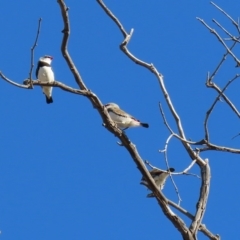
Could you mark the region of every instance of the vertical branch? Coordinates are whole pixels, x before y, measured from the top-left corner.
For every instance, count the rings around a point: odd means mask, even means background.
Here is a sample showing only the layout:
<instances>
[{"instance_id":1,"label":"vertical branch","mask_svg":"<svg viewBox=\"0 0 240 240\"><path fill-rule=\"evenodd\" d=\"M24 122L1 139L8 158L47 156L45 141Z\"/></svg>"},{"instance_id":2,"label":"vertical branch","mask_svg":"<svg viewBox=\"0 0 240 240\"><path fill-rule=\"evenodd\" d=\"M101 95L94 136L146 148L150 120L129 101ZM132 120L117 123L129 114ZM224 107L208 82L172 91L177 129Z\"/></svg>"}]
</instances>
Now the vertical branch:
<instances>
[{"instance_id":1,"label":"vertical branch","mask_svg":"<svg viewBox=\"0 0 240 240\"><path fill-rule=\"evenodd\" d=\"M60 0L56 1L58 2L60 6L63 19L64 27L63 31L62 29L63 37L61 48L62 54L65 59L67 63L69 68L73 74L76 82L81 90L87 90L87 89L80 75L71 58L67 48L68 41L70 33L70 23L68 15L69 8L66 5L64 1L65 0Z\"/></svg>"},{"instance_id":2,"label":"vertical branch","mask_svg":"<svg viewBox=\"0 0 240 240\"><path fill-rule=\"evenodd\" d=\"M32 73L34 65L34 50L37 45L38 39L40 32L42 18L39 18L38 24L38 28L36 38L34 43L31 49L31 61L30 70L29 74L30 84L29 88L33 88L32 79Z\"/></svg>"},{"instance_id":3,"label":"vertical branch","mask_svg":"<svg viewBox=\"0 0 240 240\"><path fill-rule=\"evenodd\" d=\"M200 167L201 169L202 184L201 184L199 200L197 204L197 210L193 220L189 228L193 235L196 236L198 230L201 224L206 208L208 198L210 187L210 167L208 163L208 161L206 158L206 165Z\"/></svg>"}]
</instances>

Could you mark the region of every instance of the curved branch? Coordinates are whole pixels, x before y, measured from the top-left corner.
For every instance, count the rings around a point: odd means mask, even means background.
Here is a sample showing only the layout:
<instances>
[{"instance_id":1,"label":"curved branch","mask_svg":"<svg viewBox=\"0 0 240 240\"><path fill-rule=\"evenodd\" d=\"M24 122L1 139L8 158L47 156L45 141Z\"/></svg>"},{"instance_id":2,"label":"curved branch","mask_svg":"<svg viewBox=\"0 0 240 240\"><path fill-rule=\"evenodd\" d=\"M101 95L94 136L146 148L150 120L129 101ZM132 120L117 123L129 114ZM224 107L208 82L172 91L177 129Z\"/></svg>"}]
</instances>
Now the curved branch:
<instances>
[{"instance_id":1,"label":"curved branch","mask_svg":"<svg viewBox=\"0 0 240 240\"><path fill-rule=\"evenodd\" d=\"M0 77L7 82L17 87L23 88L26 89L32 88L28 86L25 86L27 85L17 83L9 79L5 76L4 76L2 72L0 70Z\"/></svg>"},{"instance_id":2,"label":"curved branch","mask_svg":"<svg viewBox=\"0 0 240 240\"><path fill-rule=\"evenodd\" d=\"M80 75L71 58L67 48L68 40L70 33L70 23L69 19L68 14L69 9L64 2L64 0L59 0L56 2L58 2L60 7L64 25L64 29L62 30L63 36L61 48L63 57L64 57L67 63L69 68L73 74L74 77L76 82L81 90L87 90L87 89Z\"/></svg>"},{"instance_id":3,"label":"curved branch","mask_svg":"<svg viewBox=\"0 0 240 240\"><path fill-rule=\"evenodd\" d=\"M33 80L27 79L22 83L30 88L30 83L37 86L51 86L60 88L65 91L76 94L81 95L88 97L92 97L95 95L89 90L84 90L76 89L64 84L65 83L60 82L55 80L54 82L50 83L42 83L42 82L38 80Z\"/></svg>"}]
</instances>

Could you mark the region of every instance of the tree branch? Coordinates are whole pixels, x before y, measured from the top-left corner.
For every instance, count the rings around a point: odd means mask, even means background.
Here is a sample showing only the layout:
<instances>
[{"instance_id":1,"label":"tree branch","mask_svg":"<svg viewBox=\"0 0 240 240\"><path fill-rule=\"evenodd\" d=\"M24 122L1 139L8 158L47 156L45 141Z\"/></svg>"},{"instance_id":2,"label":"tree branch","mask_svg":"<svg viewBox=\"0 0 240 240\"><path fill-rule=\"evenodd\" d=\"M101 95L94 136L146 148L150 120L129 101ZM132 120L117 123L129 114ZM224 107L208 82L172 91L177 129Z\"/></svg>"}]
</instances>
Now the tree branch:
<instances>
[{"instance_id":1,"label":"tree branch","mask_svg":"<svg viewBox=\"0 0 240 240\"><path fill-rule=\"evenodd\" d=\"M37 43L40 32L41 23L42 19L40 17L38 23L38 28L36 38L34 43L32 47L31 48L31 63L29 75L30 83L30 88L33 88L32 79L32 73L34 65L34 50L37 45Z\"/></svg>"},{"instance_id":2,"label":"tree branch","mask_svg":"<svg viewBox=\"0 0 240 240\"><path fill-rule=\"evenodd\" d=\"M23 84L19 84L9 79L5 76L4 76L2 72L0 72L0 77L7 82L17 87L28 89L32 87L28 86L27 86Z\"/></svg>"},{"instance_id":3,"label":"tree branch","mask_svg":"<svg viewBox=\"0 0 240 240\"><path fill-rule=\"evenodd\" d=\"M64 29L62 30L63 36L61 48L62 54L66 61L68 65L68 66L72 73L74 77L76 82L81 90L87 90L87 89L79 73L72 60L68 51L67 44L68 46L68 41L70 34L70 23L68 15L69 8L66 5L64 1L65 0L59 0L57 1L60 7L64 25Z\"/></svg>"},{"instance_id":4,"label":"tree branch","mask_svg":"<svg viewBox=\"0 0 240 240\"><path fill-rule=\"evenodd\" d=\"M225 48L227 51L233 58L236 62L238 67L239 65L240 67L240 61L238 59L228 47L225 43L224 41L217 32L205 23L204 20L197 17L197 21L198 19L205 27L209 29L211 33L215 35L220 42Z\"/></svg>"},{"instance_id":5,"label":"tree branch","mask_svg":"<svg viewBox=\"0 0 240 240\"><path fill-rule=\"evenodd\" d=\"M207 158L205 162L207 163L205 166L200 166L201 170L202 180L202 182L200 190L200 194L199 199L197 205L197 210L194 218L190 226L190 230L194 236L196 235L198 230L200 226L206 209L207 201L209 193L210 187L210 167L208 163L208 161Z\"/></svg>"},{"instance_id":6,"label":"tree branch","mask_svg":"<svg viewBox=\"0 0 240 240\"><path fill-rule=\"evenodd\" d=\"M220 97L222 96L224 92L231 83L240 76L238 73L233 79L229 80L225 87L223 89L216 98L212 105L206 113L205 121L204 121L205 137L206 141L209 141L209 134L207 126L209 117L210 117L211 112L212 114L213 109L218 101L219 101Z\"/></svg>"},{"instance_id":7,"label":"tree branch","mask_svg":"<svg viewBox=\"0 0 240 240\"><path fill-rule=\"evenodd\" d=\"M232 23L237 29L237 30L240 35L240 30L239 25L233 18L222 9L213 2L209 2L214 6L220 11L228 18L229 18Z\"/></svg>"},{"instance_id":8,"label":"tree branch","mask_svg":"<svg viewBox=\"0 0 240 240\"><path fill-rule=\"evenodd\" d=\"M235 113L240 119L240 114L239 112L234 105L228 98L223 92L222 94L222 90L214 83L212 82L208 82L206 83L207 87L215 89L220 95L221 93L221 96L229 106Z\"/></svg>"},{"instance_id":9,"label":"tree branch","mask_svg":"<svg viewBox=\"0 0 240 240\"><path fill-rule=\"evenodd\" d=\"M137 58L132 54L131 54L127 48L127 44L128 44L131 38L133 31L132 29L129 35L123 35L126 37L120 45L120 49L132 60L136 63L146 68L152 72L157 77L162 91L165 99L170 110L175 120L176 124L178 128L179 134L183 139L186 139L182 126L180 118L177 113L173 105L165 86L163 79L163 75L155 68L153 64L149 64ZM174 218L170 211L168 211L165 205L161 203L160 199L158 198L160 192L158 191L159 192L154 193L159 202L160 205L164 213L172 222L175 226L181 233L184 239L195 239L195 238L186 226L182 220L178 217ZM204 166L206 164L193 150L189 144L184 141L181 141L189 155L192 159L196 159L198 165ZM102 0L96 0L99 4L111 19L117 19L114 15L107 7L103 2ZM117 24L117 25L121 32L121 25ZM119 19L118 22L120 22ZM158 195L155 194L158 193Z\"/></svg>"}]
</instances>

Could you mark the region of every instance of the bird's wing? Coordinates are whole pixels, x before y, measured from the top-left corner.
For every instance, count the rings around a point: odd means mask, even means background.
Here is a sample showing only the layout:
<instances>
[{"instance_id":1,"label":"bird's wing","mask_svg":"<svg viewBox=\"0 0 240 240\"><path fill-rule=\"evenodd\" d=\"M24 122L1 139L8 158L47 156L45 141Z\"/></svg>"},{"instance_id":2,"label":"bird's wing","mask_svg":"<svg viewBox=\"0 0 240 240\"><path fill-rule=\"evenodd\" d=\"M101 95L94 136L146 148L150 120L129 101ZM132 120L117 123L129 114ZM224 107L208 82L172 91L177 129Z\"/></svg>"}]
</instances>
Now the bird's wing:
<instances>
[{"instance_id":1,"label":"bird's wing","mask_svg":"<svg viewBox=\"0 0 240 240\"><path fill-rule=\"evenodd\" d=\"M38 66L37 66L35 74L37 79L38 79L39 67L40 67L38 62Z\"/></svg>"},{"instance_id":2,"label":"bird's wing","mask_svg":"<svg viewBox=\"0 0 240 240\"><path fill-rule=\"evenodd\" d=\"M165 173L159 169L153 169L149 171L151 172L150 173L153 178L160 175L160 174Z\"/></svg>"}]
</instances>

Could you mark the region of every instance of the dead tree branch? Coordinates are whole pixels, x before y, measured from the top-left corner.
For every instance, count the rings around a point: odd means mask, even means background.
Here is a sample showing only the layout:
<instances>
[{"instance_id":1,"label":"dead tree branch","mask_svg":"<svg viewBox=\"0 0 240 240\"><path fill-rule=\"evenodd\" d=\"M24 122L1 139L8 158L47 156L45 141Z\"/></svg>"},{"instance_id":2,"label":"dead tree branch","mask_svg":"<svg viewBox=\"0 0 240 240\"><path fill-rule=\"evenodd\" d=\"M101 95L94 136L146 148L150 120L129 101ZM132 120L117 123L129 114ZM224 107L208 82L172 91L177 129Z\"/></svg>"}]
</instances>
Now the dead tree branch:
<instances>
[{"instance_id":1,"label":"dead tree branch","mask_svg":"<svg viewBox=\"0 0 240 240\"><path fill-rule=\"evenodd\" d=\"M23 84L19 84L9 79L4 75L2 74L4 73L0 72L0 77L7 82L17 87L28 89L32 87L28 86L27 86Z\"/></svg>"},{"instance_id":2,"label":"dead tree branch","mask_svg":"<svg viewBox=\"0 0 240 240\"><path fill-rule=\"evenodd\" d=\"M165 86L163 79L163 75L155 68L153 64L147 63L137 58L132 54L130 52L127 48L127 44L128 44L132 36L133 30L129 31L131 33L126 35L126 32L123 34L125 38L120 45L120 49L132 60L136 63L146 68L156 75L158 80L165 99L170 110L170 111L174 118L181 138L186 139L182 126L180 118L177 113L173 105ZM195 239L195 235L190 232L189 230L180 218L173 218L173 217L168 210L167 212L165 206L160 203L160 205L164 213L172 222L182 235L184 239ZM197 155L193 150L189 144L184 141L181 141L192 160L196 159L198 165L204 169L205 169L206 162ZM111 19L117 19L113 13L109 10L102 0L96 0L99 4ZM208 194L209 188L205 188L206 191L204 192L205 196L203 197L203 189L200 193L200 198L203 198L201 206L204 210L205 208L206 201ZM198 209L197 214L197 220L201 221L204 211ZM120 30L123 29L122 25L119 20L117 25ZM154 193L158 201L160 201L159 196ZM194 225L195 227L196 218L194 220Z\"/></svg>"},{"instance_id":3,"label":"dead tree branch","mask_svg":"<svg viewBox=\"0 0 240 240\"><path fill-rule=\"evenodd\" d=\"M240 34L240 30L239 25L233 18L222 9L217 5L213 2L209 2L214 6L228 18L236 28L239 34Z\"/></svg>"},{"instance_id":4,"label":"dead tree branch","mask_svg":"<svg viewBox=\"0 0 240 240\"><path fill-rule=\"evenodd\" d=\"M36 38L34 43L32 47L31 48L31 63L29 75L30 83L30 88L33 88L32 79L32 73L34 65L34 49L35 49L37 45L38 39L40 32L41 23L42 19L40 17L38 23L38 28Z\"/></svg>"},{"instance_id":5,"label":"dead tree branch","mask_svg":"<svg viewBox=\"0 0 240 240\"><path fill-rule=\"evenodd\" d=\"M206 24L204 20L197 17L197 21L198 19L205 27L209 29L210 33L214 34L220 42L225 48L229 54L230 54L237 64L238 65L240 65L240 61L239 60L229 48L225 43L224 41L220 36L215 30L216 29L212 29L208 24Z\"/></svg>"},{"instance_id":6,"label":"dead tree branch","mask_svg":"<svg viewBox=\"0 0 240 240\"><path fill-rule=\"evenodd\" d=\"M208 120L216 104L219 100L221 96L222 96L224 92L231 83L240 76L238 73L234 78L228 81L228 82L223 89L216 98L212 105L206 113L205 121L204 121L205 137L206 141L209 141L209 134L207 124L208 124ZM234 104L233 106L235 107Z\"/></svg>"}]
</instances>

